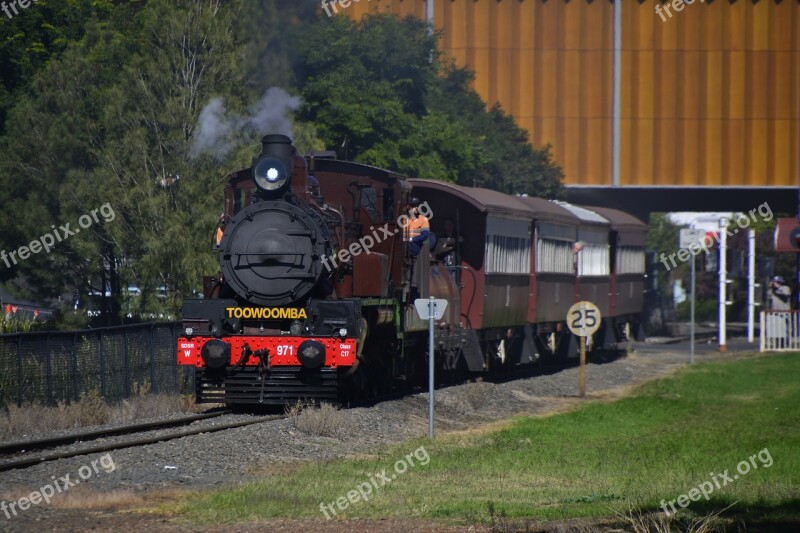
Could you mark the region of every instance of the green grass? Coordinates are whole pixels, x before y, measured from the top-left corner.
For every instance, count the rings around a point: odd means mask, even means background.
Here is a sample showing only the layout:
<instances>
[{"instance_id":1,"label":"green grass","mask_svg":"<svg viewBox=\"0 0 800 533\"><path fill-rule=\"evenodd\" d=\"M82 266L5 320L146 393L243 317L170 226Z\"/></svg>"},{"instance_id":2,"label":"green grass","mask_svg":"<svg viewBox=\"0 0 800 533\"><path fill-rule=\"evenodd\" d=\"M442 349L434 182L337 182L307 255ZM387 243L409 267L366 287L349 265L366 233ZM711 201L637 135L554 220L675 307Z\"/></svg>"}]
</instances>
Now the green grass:
<instances>
[{"instance_id":1,"label":"green grass","mask_svg":"<svg viewBox=\"0 0 800 533\"><path fill-rule=\"evenodd\" d=\"M671 500L726 470L732 478L738 463L766 448L774 463L767 469L757 457L758 468L712 493L711 499L691 503L687 511L700 515L735 504L725 515L750 521L798 519L800 515L800 355L796 354L694 366L669 378L643 385L633 396L611 403L590 403L574 412L543 418L515 418L507 428L491 432L440 437L434 444L422 439L388 449L373 458L307 465L277 474L266 474L262 482L202 495L170 508L193 520L215 523L281 517L323 518L319 502L332 502L383 469L392 474L394 462L423 445L431 460L426 466L416 465L390 484L374 491L369 502L359 501L337 515L344 518L417 517L463 523L487 522L490 515L548 520L607 517L630 510L658 510L662 499Z\"/></svg>"}]
</instances>

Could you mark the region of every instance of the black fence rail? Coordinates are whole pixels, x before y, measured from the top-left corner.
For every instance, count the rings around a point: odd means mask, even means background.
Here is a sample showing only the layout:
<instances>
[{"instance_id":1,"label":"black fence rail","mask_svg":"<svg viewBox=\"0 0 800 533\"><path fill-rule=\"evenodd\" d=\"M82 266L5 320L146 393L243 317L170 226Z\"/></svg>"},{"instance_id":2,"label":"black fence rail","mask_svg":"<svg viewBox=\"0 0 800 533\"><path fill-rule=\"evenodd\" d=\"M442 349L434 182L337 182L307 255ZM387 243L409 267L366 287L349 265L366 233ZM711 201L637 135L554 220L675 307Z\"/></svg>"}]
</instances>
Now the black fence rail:
<instances>
[{"instance_id":1,"label":"black fence rail","mask_svg":"<svg viewBox=\"0 0 800 533\"><path fill-rule=\"evenodd\" d=\"M176 360L176 340L180 323L155 323L65 332L35 332L0 335L0 406L36 402L53 405L59 402L77 402L84 394L97 393L109 401L117 401L144 390L153 393L191 393L193 389L193 368L179 367Z\"/></svg>"}]
</instances>

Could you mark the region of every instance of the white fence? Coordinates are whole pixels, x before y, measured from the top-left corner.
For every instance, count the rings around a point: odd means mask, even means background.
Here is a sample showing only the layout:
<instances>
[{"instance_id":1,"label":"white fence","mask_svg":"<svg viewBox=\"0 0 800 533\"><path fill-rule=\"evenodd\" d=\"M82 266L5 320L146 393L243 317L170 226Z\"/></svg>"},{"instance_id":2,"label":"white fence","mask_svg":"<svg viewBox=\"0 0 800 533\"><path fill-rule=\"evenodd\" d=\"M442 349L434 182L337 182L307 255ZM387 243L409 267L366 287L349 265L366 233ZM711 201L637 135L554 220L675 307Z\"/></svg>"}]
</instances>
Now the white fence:
<instances>
[{"instance_id":1,"label":"white fence","mask_svg":"<svg viewBox=\"0 0 800 533\"><path fill-rule=\"evenodd\" d=\"M800 312L796 311L761 311L760 316L760 349L762 352L767 351L800 351Z\"/></svg>"}]
</instances>

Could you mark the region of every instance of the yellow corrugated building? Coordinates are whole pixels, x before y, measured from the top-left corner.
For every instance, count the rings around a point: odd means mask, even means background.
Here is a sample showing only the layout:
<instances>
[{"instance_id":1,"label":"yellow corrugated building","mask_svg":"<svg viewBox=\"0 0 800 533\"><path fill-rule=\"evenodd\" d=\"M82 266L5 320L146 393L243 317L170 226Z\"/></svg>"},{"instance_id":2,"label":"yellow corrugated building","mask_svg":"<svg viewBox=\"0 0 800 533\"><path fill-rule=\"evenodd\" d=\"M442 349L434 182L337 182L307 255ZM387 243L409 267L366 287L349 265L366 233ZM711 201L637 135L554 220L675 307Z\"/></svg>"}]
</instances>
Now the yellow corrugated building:
<instances>
[{"instance_id":1,"label":"yellow corrugated building","mask_svg":"<svg viewBox=\"0 0 800 533\"><path fill-rule=\"evenodd\" d=\"M662 2L625 0L620 3L620 89L618 185L659 186L797 186L800 173L800 2L796 0L697 0L667 17ZM565 171L567 185L613 186L612 156L615 37L615 4L607 0L433 0L433 25L443 33L443 51L476 72L475 88L489 104L497 101L529 131L533 145L552 144L556 159ZM426 18L427 0L361 0L338 10L358 19L368 12L387 11Z\"/></svg>"}]
</instances>

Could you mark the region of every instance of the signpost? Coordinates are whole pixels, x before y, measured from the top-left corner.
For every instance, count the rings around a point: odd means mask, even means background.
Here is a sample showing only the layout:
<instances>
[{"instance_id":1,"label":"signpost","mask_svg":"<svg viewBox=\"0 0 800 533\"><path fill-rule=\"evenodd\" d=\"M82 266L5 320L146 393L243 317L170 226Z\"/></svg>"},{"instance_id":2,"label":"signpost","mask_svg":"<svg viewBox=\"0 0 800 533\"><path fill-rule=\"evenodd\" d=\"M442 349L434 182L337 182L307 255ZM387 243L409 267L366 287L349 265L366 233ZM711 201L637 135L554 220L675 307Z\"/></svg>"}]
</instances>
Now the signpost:
<instances>
[{"instance_id":1,"label":"signpost","mask_svg":"<svg viewBox=\"0 0 800 533\"><path fill-rule=\"evenodd\" d=\"M591 302L587 301L581 301L572 305L568 311L566 320L570 331L580 339L580 362L579 379L580 397L585 397L585 375L586 353L586 338L594 333L599 329L601 322L601 313L597 306Z\"/></svg>"},{"instance_id":2,"label":"signpost","mask_svg":"<svg viewBox=\"0 0 800 533\"><path fill-rule=\"evenodd\" d=\"M695 270L695 253L692 253L690 261L691 265L690 267L691 275L690 281L691 287L690 314L690 363L694 364L695 344ZM681 229L679 235L679 247L688 250L692 252L692 247L700 247L704 244L705 234L705 230L693 229Z\"/></svg>"},{"instance_id":3,"label":"signpost","mask_svg":"<svg viewBox=\"0 0 800 533\"><path fill-rule=\"evenodd\" d=\"M447 306L447 300L443 299L435 299L432 295L428 299L422 298L414 300L414 305L421 320L429 320L429 347L428 351L429 363L429 438L433 439L434 435L434 320L440 320L442 317Z\"/></svg>"}]
</instances>

